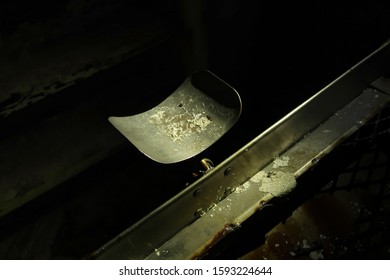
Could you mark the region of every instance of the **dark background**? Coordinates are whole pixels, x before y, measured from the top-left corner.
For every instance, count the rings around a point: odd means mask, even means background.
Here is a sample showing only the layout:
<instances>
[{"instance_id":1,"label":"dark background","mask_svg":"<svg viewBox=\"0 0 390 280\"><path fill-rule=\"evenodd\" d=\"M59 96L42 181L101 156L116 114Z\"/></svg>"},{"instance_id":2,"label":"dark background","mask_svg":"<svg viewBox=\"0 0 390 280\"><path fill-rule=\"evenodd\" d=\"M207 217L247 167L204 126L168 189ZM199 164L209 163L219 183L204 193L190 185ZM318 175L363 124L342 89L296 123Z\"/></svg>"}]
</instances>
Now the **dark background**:
<instances>
[{"instance_id":1,"label":"dark background","mask_svg":"<svg viewBox=\"0 0 390 280\"><path fill-rule=\"evenodd\" d=\"M92 139L108 137L104 147L111 150L97 160L89 161L90 154L82 152L95 144L91 141L79 147L81 151L75 159L67 159L67 152L65 148L45 157L45 151L31 161L32 165L50 158L52 167L57 157L85 163L85 168L61 179L61 173L56 173L59 182L43 189L0 217L0 259L28 259L53 258L78 259L86 256L182 189L192 178L191 174L202 156L209 156L217 164L383 44L390 37L390 5L385 1L344 1L334 4L323 1L312 1L307 4L288 1L282 2L243 1L233 0L197 1L186 0L112 1L95 0L31 1L14 0L0 2L0 100L1 150L10 148L3 143L29 136L54 118L65 115L76 107L94 112L96 119L87 114L71 123L77 126L97 120L105 127ZM242 97L243 112L239 121L232 130L212 147L200 155L183 163L165 166L153 162L139 153L107 124L107 117L111 115L129 115L145 111L162 101L194 70L209 69L236 89ZM54 142L39 138L22 148L18 148L11 160L0 162L0 177L12 173L14 177L27 182L28 188L21 191L17 189L17 198L21 200L30 189L40 189L43 174L30 174L18 164L33 156L28 152L31 147L51 147ZM66 136L72 132L64 128L62 132ZM2 184L0 188L14 188Z\"/></svg>"}]
</instances>

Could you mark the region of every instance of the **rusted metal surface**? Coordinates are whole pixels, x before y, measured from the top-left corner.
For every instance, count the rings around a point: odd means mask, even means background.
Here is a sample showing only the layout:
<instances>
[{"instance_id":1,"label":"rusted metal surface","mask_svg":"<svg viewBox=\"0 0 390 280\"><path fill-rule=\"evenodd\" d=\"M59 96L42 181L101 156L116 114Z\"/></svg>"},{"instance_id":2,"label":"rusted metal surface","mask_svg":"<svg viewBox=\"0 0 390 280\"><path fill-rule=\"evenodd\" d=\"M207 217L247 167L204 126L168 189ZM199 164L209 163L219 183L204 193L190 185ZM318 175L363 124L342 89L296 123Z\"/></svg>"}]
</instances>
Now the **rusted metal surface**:
<instances>
[{"instance_id":1,"label":"rusted metal surface","mask_svg":"<svg viewBox=\"0 0 390 280\"><path fill-rule=\"evenodd\" d=\"M306 135L297 143L244 183L237 185L233 193L212 208L195 222L184 229L151 254L147 259L192 259L201 257L212 246L240 225L263 205L270 201L274 197L280 197L286 195L296 187L296 179L318 162L324 156L331 151L341 142L356 131L390 101L390 96L376 90L368 89L344 108L338 111L330 118L314 130ZM226 225L233 225L226 231Z\"/></svg>"},{"instance_id":2,"label":"rusted metal surface","mask_svg":"<svg viewBox=\"0 0 390 280\"><path fill-rule=\"evenodd\" d=\"M332 156L332 160L321 161L314 169L308 172L311 179L305 182L315 185L315 194L308 196L304 203L293 210L291 215L271 229L264 230L261 236L265 236L265 240L255 249L251 248L240 256L241 259L382 259L388 260L390 256L390 244L388 239L390 228L388 224L390 212L390 156L388 147L390 132L390 107L386 106L360 129L340 145ZM316 179L316 174L323 173L328 164L341 166L331 171L322 179Z\"/></svg>"},{"instance_id":3,"label":"rusted metal surface","mask_svg":"<svg viewBox=\"0 0 390 280\"><path fill-rule=\"evenodd\" d=\"M363 124L365 120L388 101L388 96L382 92L371 90L371 83L383 75L390 64L390 44L386 44L373 53L287 115L217 166L210 172L201 178L114 239L98 250L97 258L107 259L114 258L153 258L153 251L162 246L168 246L168 240L196 223L200 213L210 213L215 204L226 203L227 197L231 199L233 195L237 195L236 189L249 181L256 176L264 178L264 174L257 174L266 170L274 172L279 171L278 176L288 173L286 177L291 178L291 174L301 174L344 139ZM312 141L306 143L310 149L302 150L296 147L290 151L295 153L296 159L292 159L288 166L283 165L289 155L282 154L302 140L309 141L308 135L312 135ZM348 111L348 107L356 97L362 98L361 103L369 100L368 107L363 104L354 103L357 114L351 112L347 114L343 122L336 113L341 114L341 109ZM256 209L262 196L256 198L254 204L246 204L246 208L240 210L240 218L243 212L249 215L254 212L247 209ZM214 233L220 232L224 225L232 221L224 221ZM314 134L308 134L316 129L322 124L321 130ZM202 244L208 244L212 237L207 237ZM304 161L300 164L292 162L298 159ZM278 170L272 169L273 164L279 165ZM333 130L333 124L339 128L338 132ZM233 205L246 203L237 200ZM320 145L315 144L316 140L320 140ZM295 166L296 170L290 170L291 166ZM258 196L258 187L254 187ZM189 258L195 253L191 251ZM300 150L302 155L298 156Z\"/></svg>"}]
</instances>

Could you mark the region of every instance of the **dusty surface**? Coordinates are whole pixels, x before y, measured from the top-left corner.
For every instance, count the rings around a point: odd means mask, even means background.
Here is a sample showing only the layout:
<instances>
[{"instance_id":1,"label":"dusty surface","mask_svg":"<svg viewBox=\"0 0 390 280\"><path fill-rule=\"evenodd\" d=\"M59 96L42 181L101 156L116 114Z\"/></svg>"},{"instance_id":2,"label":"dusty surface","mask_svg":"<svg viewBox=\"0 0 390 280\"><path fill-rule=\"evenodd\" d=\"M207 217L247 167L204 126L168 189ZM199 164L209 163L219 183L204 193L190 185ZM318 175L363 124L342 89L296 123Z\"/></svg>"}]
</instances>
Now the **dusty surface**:
<instances>
[{"instance_id":1,"label":"dusty surface","mask_svg":"<svg viewBox=\"0 0 390 280\"><path fill-rule=\"evenodd\" d=\"M149 117L149 123L156 125L157 130L157 134L161 133L171 138L173 142L179 141L190 137L195 134L206 130L208 125L211 123L211 118L201 113L197 113L185 111L182 113L173 115L170 113L171 109L163 106L155 113Z\"/></svg>"},{"instance_id":2,"label":"dusty surface","mask_svg":"<svg viewBox=\"0 0 390 280\"><path fill-rule=\"evenodd\" d=\"M99 26L93 30L79 31L72 35L67 34L56 37L48 31L53 23L47 22L47 26L22 24L13 37L4 38L5 44L0 45L0 117L9 115L44 98L49 95L57 93L81 80L86 79L123 61L162 40L167 37L167 27L144 11L137 11L144 14L144 20L149 22L143 25L141 21L135 24L130 21L123 25L110 24ZM131 14L137 12L129 10L128 19L132 18ZM11 50L18 53L12 56ZM12 49L13 44L16 50Z\"/></svg>"},{"instance_id":3,"label":"dusty surface","mask_svg":"<svg viewBox=\"0 0 390 280\"><path fill-rule=\"evenodd\" d=\"M304 203L292 212L292 215L268 232L264 244L243 256L242 259L390 259L390 242L389 238L390 230L389 220L390 214L390 205L388 197L390 190L390 181L381 181L389 178L384 167L388 162L388 156L383 153L376 154L371 152L364 155L327 185L323 187L322 191ZM373 170L369 170L374 166Z\"/></svg>"},{"instance_id":4,"label":"dusty surface","mask_svg":"<svg viewBox=\"0 0 390 280\"><path fill-rule=\"evenodd\" d=\"M256 185L260 192L269 193L274 196L279 197L287 194L296 186L296 182L294 174L280 171L260 171L251 178L246 182L235 190L236 193L240 193L245 191L252 185Z\"/></svg>"}]
</instances>

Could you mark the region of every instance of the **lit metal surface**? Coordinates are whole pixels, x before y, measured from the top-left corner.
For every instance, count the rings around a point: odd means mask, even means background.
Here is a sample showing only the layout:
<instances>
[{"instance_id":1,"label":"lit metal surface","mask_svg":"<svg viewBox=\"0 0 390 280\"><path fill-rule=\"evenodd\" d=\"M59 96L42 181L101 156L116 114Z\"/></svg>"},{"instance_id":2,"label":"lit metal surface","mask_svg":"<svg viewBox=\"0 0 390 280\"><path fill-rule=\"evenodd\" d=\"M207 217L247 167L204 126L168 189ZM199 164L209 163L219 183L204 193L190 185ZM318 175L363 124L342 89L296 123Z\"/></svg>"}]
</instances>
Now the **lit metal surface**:
<instances>
[{"instance_id":1,"label":"lit metal surface","mask_svg":"<svg viewBox=\"0 0 390 280\"><path fill-rule=\"evenodd\" d=\"M373 82L383 75L390 66L390 46L386 44L294 110L191 185L94 253L94 257L101 259L186 258L195 258L215 242L216 235L222 238L274 196L282 193L274 193L264 190L260 192L258 183L263 180L270 170L274 172L268 175L277 181L284 180L285 192L295 186L294 178L304 172L315 162L330 151L341 141L362 125L389 100L389 96L382 92L370 89ZM236 191L247 185L252 181L248 190L253 189L254 195L247 191ZM298 145L309 145L310 149L303 148ZM345 114L344 120L340 119L340 114ZM279 165L278 169L274 169L274 164ZM235 211L231 210L234 205Z\"/></svg>"},{"instance_id":2,"label":"lit metal surface","mask_svg":"<svg viewBox=\"0 0 390 280\"><path fill-rule=\"evenodd\" d=\"M109 121L131 142L144 154L154 160L161 163L175 163L195 156L210 146L229 130L237 121L241 112L241 99L236 91L209 71L199 71L186 79L180 87L159 105L143 113L126 117L110 117Z\"/></svg>"},{"instance_id":3,"label":"lit metal surface","mask_svg":"<svg viewBox=\"0 0 390 280\"><path fill-rule=\"evenodd\" d=\"M370 89L363 93L344 108L338 111L329 119L307 135L299 142L278 157L272 162L253 176L243 184L237 184L233 193L212 208L200 218L179 233L149 255L146 259L195 259L207 253L207 249L211 247L226 235L238 228L248 218L262 207L274 197L282 196L289 193L296 185L296 179L314 165L324 156L332 150L342 141L353 133L384 106L390 99L388 95Z\"/></svg>"}]
</instances>

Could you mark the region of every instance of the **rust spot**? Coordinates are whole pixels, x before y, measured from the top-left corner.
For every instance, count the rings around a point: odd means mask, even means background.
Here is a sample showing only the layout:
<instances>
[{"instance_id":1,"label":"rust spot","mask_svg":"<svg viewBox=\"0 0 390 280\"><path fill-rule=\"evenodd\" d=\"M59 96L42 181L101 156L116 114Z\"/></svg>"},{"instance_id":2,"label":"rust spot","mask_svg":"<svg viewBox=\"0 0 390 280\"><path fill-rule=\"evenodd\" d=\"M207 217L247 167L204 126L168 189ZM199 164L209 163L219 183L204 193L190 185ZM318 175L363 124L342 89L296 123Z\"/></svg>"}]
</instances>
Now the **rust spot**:
<instances>
[{"instance_id":1,"label":"rust spot","mask_svg":"<svg viewBox=\"0 0 390 280\"><path fill-rule=\"evenodd\" d=\"M199 259L203 256L214 246L226 236L231 233L235 231L236 229L240 227L240 225L236 224L229 223L224 225L223 229L214 236L209 243L205 244L203 248L201 250L191 257L191 259Z\"/></svg>"}]
</instances>

